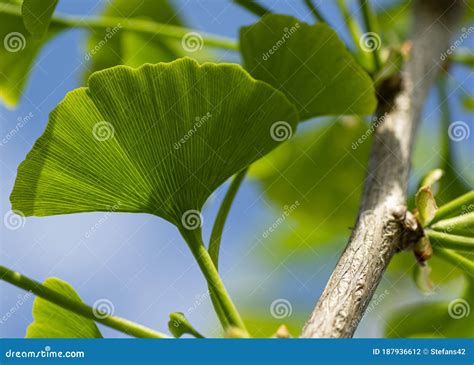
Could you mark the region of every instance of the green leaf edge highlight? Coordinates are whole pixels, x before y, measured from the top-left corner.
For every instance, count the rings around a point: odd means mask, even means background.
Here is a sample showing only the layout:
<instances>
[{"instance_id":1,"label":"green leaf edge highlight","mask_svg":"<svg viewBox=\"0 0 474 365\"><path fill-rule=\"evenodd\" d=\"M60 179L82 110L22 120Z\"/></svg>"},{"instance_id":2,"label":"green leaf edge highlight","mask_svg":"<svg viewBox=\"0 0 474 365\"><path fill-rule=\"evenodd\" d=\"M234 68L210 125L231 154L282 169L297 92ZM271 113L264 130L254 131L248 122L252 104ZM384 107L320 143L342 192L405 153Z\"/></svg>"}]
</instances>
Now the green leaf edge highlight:
<instances>
[{"instance_id":1,"label":"green leaf edge highlight","mask_svg":"<svg viewBox=\"0 0 474 365\"><path fill-rule=\"evenodd\" d=\"M72 312L40 297L36 297L34 301L32 313L33 313L33 321L27 328L26 338L101 338L103 337L94 321ZM43 285L63 295L76 302L83 303L81 298L69 283L57 278L47 278ZM60 323L65 319L65 323Z\"/></svg>"}]
</instances>

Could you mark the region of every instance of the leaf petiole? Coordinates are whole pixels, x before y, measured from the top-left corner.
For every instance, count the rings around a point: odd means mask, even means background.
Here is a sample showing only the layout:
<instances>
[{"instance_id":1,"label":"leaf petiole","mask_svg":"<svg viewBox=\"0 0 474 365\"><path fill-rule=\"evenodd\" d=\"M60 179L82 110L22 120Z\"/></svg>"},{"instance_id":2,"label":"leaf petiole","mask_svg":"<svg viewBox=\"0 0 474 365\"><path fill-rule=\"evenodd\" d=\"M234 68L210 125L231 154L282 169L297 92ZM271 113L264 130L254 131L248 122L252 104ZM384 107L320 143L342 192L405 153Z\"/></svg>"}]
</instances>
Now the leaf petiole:
<instances>
[{"instance_id":1,"label":"leaf petiole","mask_svg":"<svg viewBox=\"0 0 474 365\"><path fill-rule=\"evenodd\" d=\"M457 216L470 209L470 207L474 205L474 190L470 191L438 208L435 216L431 223L435 223L441 220L451 216Z\"/></svg>"},{"instance_id":2,"label":"leaf petiole","mask_svg":"<svg viewBox=\"0 0 474 365\"><path fill-rule=\"evenodd\" d=\"M380 32L376 16L369 4L368 0L359 0L359 4L362 10L366 30L368 34L375 34L380 40ZM376 71L380 70L383 64L380 51L380 45L375 46L377 47L373 47L372 51L375 70Z\"/></svg>"},{"instance_id":3,"label":"leaf petiole","mask_svg":"<svg viewBox=\"0 0 474 365\"><path fill-rule=\"evenodd\" d=\"M179 228L181 234L187 243L205 278L209 287L211 287L211 295L214 295L223 313L226 317L230 325L234 326L246 331L245 325L229 295L220 277L212 259L203 242L200 228L193 230L189 230L183 227Z\"/></svg>"},{"instance_id":4,"label":"leaf petiole","mask_svg":"<svg viewBox=\"0 0 474 365\"><path fill-rule=\"evenodd\" d=\"M248 171L248 167L247 167L235 175L228 189L217 214L212 231L209 243L208 252L217 270L218 268L218 264L221 240L226 220L236 195ZM216 312L225 329L229 324L226 317L223 313L218 301L215 296L211 295L211 299ZM212 288L210 285L209 289L212 293Z\"/></svg>"},{"instance_id":5,"label":"leaf petiole","mask_svg":"<svg viewBox=\"0 0 474 365\"><path fill-rule=\"evenodd\" d=\"M456 253L451 250L444 249L439 247L433 246L433 250L436 256L453 265L461 268L470 277L472 277L474 270L474 262Z\"/></svg>"},{"instance_id":6,"label":"leaf petiole","mask_svg":"<svg viewBox=\"0 0 474 365\"><path fill-rule=\"evenodd\" d=\"M425 231L429 238L433 246L437 246L450 249L464 251L474 251L474 238L456 235L430 230Z\"/></svg>"}]
</instances>

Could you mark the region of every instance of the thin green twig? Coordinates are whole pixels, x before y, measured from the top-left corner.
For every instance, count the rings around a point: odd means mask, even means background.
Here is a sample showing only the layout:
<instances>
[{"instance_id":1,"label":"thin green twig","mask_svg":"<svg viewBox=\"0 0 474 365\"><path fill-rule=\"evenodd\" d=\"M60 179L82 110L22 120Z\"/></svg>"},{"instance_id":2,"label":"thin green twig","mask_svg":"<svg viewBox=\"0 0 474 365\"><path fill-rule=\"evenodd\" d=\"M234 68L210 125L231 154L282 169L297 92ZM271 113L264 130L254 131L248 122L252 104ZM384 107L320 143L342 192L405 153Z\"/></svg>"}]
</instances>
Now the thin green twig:
<instances>
[{"instance_id":1,"label":"thin green twig","mask_svg":"<svg viewBox=\"0 0 474 365\"><path fill-rule=\"evenodd\" d=\"M340 11L343 17L345 23L353 42L355 49L355 54L359 60L359 61L366 69L370 69L371 62L370 55L362 48L361 44L361 40L363 35L361 29L359 25L355 19L351 14L345 0L337 0L337 4Z\"/></svg>"},{"instance_id":2,"label":"thin green twig","mask_svg":"<svg viewBox=\"0 0 474 365\"><path fill-rule=\"evenodd\" d=\"M311 0L304 0L305 5L306 5L311 12L315 18L317 20L321 22L327 23L327 22L324 17L312 2Z\"/></svg>"},{"instance_id":3,"label":"thin green twig","mask_svg":"<svg viewBox=\"0 0 474 365\"><path fill-rule=\"evenodd\" d=\"M257 2L253 0L234 0L234 4L235 3L240 6L257 16L260 17L271 12L270 10L261 5Z\"/></svg>"},{"instance_id":4,"label":"thin green twig","mask_svg":"<svg viewBox=\"0 0 474 365\"><path fill-rule=\"evenodd\" d=\"M84 17L55 14L51 21L51 25L67 27L74 27L98 29L104 29L118 27L121 29L147 34L157 34L168 38L181 39L191 33L199 33L199 35L202 39L205 46L221 48L233 50L238 50L238 44L232 40L222 37L213 35L199 31L197 32L193 29L177 26L141 19L116 17ZM15 5L0 3L0 13L4 13L19 16L21 17L21 8Z\"/></svg>"},{"instance_id":5,"label":"thin green twig","mask_svg":"<svg viewBox=\"0 0 474 365\"><path fill-rule=\"evenodd\" d=\"M474 274L474 262L450 250L449 250L434 246L433 250L436 256L450 263L455 266L460 267L464 271L472 278Z\"/></svg>"},{"instance_id":6,"label":"thin green twig","mask_svg":"<svg viewBox=\"0 0 474 365\"><path fill-rule=\"evenodd\" d=\"M367 32L375 35L380 40L380 32L376 16L369 4L369 0L359 0L359 3L362 10L365 26ZM378 44L377 47L373 47L371 51L373 55L375 70L376 71L380 70L382 66L382 60L380 50L380 44Z\"/></svg>"},{"instance_id":7,"label":"thin green twig","mask_svg":"<svg viewBox=\"0 0 474 365\"><path fill-rule=\"evenodd\" d=\"M465 194L443 205L437 209L436 214L434 218L431 223L432 224L437 222L448 217L455 216L462 214L464 210L465 210L469 207L474 204L474 191L472 190Z\"/></svg>"},{"instance_id":8,"label":"thin green twig","mask_svg":"<svg viewBox=\"0 0 474 365\"><path fill-rule=\"evenodd\" d=\"M474 212L469 212L471 213L462 214L458 216L441 220L434 224L429 227L432 229L438 231L444 232L448 232L452 234L467 235L465 236L471 235L474 230Z\"/></svg>"},{"instance_id":9,"label":"thin green twig","mask_svg":"<svg viewBox=\"0 0 474 365\"><path fill-rule=\"evenodd\" d=\"M226 222L231 207L237 193L248 171L248 168L243 169L243 170L236 174L232 181L232 182L228 189L220 207L214 223L213 229L211 234L209 246L208 251L217 269L218 267L218 263L220 247L224 226Z\"/></svg>"},{"instance_id":10,"label":"thin green twig","mask_svg":"<svg viewBox=\"0 0 474 365\"><path fill-rule=\"evenodd\" d=\"M0 266L0 279L25 290L29 291L42 298L60 307L82 316L129 335L139 338L169 338L164 334L125 319L115 316L97 316L95 310L91 307L81 302L73 300L68 297L49 288L40 283L25 276L17 272L11 270L3 266Z\"/></svg>"},{"instance_id":11,"label":"thin green twig","mask_svg":"<svg viewBox=\"0 0 474 365\"><path fill-rule=\"evenodd\" d=\"M433 246L438 246L444 248L456 250L467 251L474 251L474 238L470 237L455 235L436 231L430 230L426 230L426 233L430 240Z\"/></svg>"}]
</instances>

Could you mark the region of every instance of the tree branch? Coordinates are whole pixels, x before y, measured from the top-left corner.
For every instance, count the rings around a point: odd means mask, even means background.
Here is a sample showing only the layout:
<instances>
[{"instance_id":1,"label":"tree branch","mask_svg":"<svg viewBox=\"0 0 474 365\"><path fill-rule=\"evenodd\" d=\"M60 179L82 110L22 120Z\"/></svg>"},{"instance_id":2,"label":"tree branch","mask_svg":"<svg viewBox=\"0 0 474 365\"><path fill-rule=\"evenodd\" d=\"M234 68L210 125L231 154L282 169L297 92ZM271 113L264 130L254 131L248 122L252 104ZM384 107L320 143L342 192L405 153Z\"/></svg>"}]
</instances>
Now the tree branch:
<instances>
[{"instance_id":1,"label":"tree branch","mask_svg":"<svg viewBox=\"0 0 474 365\"><path fill-rule=\"evenodd\" d=\"M303 330L302 337L352 337L355 330L380 281L383 274L393 255L420 234L406 209L406 198L407 184L410 167L412 144L425 100L441 66L440 55L449 48L451 36L455 32L460 18L462 0L417 0L414 7L412 37L412 54L398 78L392 79L389 84L382 85L377 124L369 165L369 169L358 217L350 239L315 308Z\"/></svg>"}]
</instances>

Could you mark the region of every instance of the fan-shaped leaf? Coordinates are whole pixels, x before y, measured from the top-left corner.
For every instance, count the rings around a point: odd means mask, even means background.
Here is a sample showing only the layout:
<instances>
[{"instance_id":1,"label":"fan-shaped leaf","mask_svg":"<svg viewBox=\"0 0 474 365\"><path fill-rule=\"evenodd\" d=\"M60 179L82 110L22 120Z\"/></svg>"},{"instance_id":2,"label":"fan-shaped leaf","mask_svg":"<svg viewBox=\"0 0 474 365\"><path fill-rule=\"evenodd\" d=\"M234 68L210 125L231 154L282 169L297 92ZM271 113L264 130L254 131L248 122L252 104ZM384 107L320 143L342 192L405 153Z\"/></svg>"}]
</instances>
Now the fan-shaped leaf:
<instances>
[{"instance_id":1,"label":"fan-shaped leaf","mask_svg":"<svg viewBox=\"0 0 474 365\"><path fill-rule=\"evenodd\" d=\"M83 317L63 308L44 299L37 297L34 302L33 309L33 315L34 321L28 326L26 337L29 338L102 338L100 331L93 320ZM43 283L47 287L78 302L82 302L82 300L72 287L66 282L56 278L49 278Z\"/></svg>"},{"instance_id":2,"label":"fan-shaped leaf","mask_svg":"<svg viewBox=\"0 0 474 365\"><path fill-rule=\"evenodd\" d=\"M51 19L58 1L59 0L24 0L22 4L22 11L23 21L26 28L30 33L34 36L40 37L44 35L48 29Z\"/></svg>"},{"instance_id":3,"label":"fan-shaped leaf","mask_svg":"<svg viewBox=\"0 0 474 365\"><path fill-rule=\"evenodd\" d=\"M242 28L240 32L241 50L246 68L255 78L266 81L286 94L299 110L302 120L322 115L371 114L377 105L372 80L353 58L335 32L324 23L309 25L289 16L269 14L253 25Z\"/></svg>"},{"instance_id":4,"label":"fan-shaped leaf","mask_svg":"<svg viewBox=\"0 0 474 365\"><path fill-rule=\"evenodd\" d=\"M168 64L145 65L137 69L119 66L93 74L89 80L89 87L77 89L69 93L51 114L47 129L19 168L17 180L11 198L13 207L28 215L47 215L107 210L151 213L162 217L181 227L184 212L191 221L213 190L228 178L277 146L282 141L271 133L276 122L294 129L297 123L297 112L284 95L267 84L253 79L238 65L206 63L200 66L192 59L181 59Z\"/></svg>"}]
</instances>

